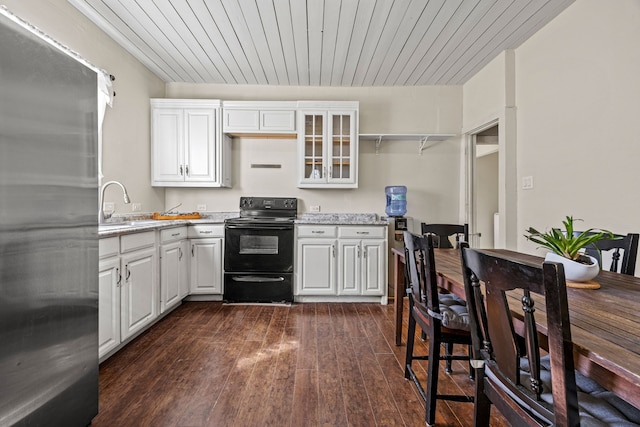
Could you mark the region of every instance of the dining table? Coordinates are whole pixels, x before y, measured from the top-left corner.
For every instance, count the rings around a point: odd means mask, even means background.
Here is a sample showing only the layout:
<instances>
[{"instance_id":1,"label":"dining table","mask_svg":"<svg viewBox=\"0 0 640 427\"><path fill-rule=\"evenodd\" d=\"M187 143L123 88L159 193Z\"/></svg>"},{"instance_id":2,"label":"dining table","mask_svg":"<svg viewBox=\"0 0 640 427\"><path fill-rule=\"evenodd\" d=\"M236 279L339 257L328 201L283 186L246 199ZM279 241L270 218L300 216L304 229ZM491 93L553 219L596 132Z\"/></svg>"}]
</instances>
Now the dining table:
<instances>
[{"instance_id":1,"label":"dining table","mask_svg":"<svg viewBox=\"0 0 640 427\"><path fill-rule=\"evenodd\" d=\"M601 270L594 280L602 286L598 289L586 289L567 287L572 339L574 346L574 362L577 370L640 409L640 277ZM439 286L464 298L464 284L459 249L435 249L434 253ZM394 270L393 274L395 317L395 333L396 345L402 345L402 328L404 285L404 248L396 244L392 249ZM541 345L545 344L547 329L544 296L534 295L536 323ZM521 293L512 290L506 294L514 319L514 329L523 334ZM540 265L545 260L541 257L504 249L485 249L490 252L526 263Z\"/></svg>"}]
</instances>

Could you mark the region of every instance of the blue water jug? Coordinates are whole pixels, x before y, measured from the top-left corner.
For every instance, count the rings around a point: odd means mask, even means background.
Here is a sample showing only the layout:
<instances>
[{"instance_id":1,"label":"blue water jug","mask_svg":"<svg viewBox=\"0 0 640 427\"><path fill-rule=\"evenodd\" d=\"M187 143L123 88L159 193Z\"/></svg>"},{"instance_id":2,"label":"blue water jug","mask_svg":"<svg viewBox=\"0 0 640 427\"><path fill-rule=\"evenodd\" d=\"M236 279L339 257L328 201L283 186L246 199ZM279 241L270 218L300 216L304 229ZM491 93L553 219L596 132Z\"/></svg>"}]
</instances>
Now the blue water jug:
<instances>
[{"instance_id":1,"label":"blue water jug","mask_svg":"<svg viewBox=\"0 0 640 427\"><path fill-rule=\"evenodd\" d=\"M404 216L406 213L406 194L407 190L406 186L385 186L386 198L386 209L385 211L388 216Z\"/></svg>"}]
</instances>

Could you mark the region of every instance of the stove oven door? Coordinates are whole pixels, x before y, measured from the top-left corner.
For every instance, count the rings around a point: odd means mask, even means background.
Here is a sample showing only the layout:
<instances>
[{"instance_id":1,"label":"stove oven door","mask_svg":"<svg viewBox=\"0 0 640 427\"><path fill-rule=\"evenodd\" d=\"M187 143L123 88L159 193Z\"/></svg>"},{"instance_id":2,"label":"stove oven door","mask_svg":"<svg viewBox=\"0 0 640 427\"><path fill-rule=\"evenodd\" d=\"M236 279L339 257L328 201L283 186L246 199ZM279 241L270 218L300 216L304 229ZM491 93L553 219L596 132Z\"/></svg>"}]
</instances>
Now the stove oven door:
<instances>
[{"instance_id":1,"label":"stove oven door","mask_svg":"<svg viewBox=\"0 0 640 427\"><path fill-rule=\"evenodd\" d=\"M284 273L293 273L294 245L294 231L293 224L258 224L248 223L246 224L227 224L225 228L225 272L239 272L247 273L254 272L267 273L271 272Z\"/></svg>"}]
</instances>

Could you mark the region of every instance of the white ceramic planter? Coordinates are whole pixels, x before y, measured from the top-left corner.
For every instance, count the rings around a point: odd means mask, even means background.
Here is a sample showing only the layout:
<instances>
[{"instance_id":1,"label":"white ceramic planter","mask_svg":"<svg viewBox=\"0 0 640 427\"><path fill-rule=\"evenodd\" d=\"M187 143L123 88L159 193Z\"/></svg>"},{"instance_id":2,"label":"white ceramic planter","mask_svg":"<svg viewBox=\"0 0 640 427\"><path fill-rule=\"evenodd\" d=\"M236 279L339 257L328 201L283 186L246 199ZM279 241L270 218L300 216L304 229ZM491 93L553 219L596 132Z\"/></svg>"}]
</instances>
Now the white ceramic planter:
<instances>
[{"instance_id":1,"label":"white ceramic planter","mask_svg":"<svg viewBox=\"0 0 640 427\"><path fill-rule=\"evenodd\" d=\"M592 265L588 265L574 261L551 252L548 252L544 260L546 261L562 263L564 267L565 277L566 281L579 282L586 282L596 277L599 272L599 266L597 261L595 258L588 256L592 261Z\"/></svg>"}]
</instances>

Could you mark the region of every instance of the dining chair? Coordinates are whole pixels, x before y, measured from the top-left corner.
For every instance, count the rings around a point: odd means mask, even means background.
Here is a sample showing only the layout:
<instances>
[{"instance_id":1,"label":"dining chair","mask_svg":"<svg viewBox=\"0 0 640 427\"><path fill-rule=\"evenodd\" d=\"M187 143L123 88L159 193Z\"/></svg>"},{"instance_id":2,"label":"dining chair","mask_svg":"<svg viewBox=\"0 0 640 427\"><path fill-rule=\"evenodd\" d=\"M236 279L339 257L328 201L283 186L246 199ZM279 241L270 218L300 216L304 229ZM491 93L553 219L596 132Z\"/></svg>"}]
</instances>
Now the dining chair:
<instances>
[{"instance_id":1,"label":"dining chair","mask_svg":"<svg viewBox=\"0 0 640 427\"><path fill-rule=\"evenodd\" d=\"M404 230L405 256L405 283L409 297L409 319L405 365L405 378L413 381L425 402L425 420L428 425L433 425L435 421L436 407L436 400L449 400L463 402L473 402L473 397L462 395L446 395L437 393L440 360L445 360L449 370L451 370L451 360L469 360L468 353L464 355L452 355L453 344L463 344L470 352L471 340L468 328L468 315L465 302L453 294L439 295L434 257L432 235L419 236ZM413 351L417 324L429 337L429 355L416 355ZM428 361L426 387L420 381L413 367L413 361ZM441 355L440 347L443 343L446 347L445 355Z\"/></svg>"},{"instance_id":2,"label":"dining chair","mask_svg":"<svg viewBox=\"0 0 640 427\"><path fill-rule=\"evenodd\" d=\"M470 249L465 241L461 245L461 259L473 349L473 366L484 367L476 372L474 426L488 426L492 404L496 407L513 426L549 426L636 425L640 420L640 411L574 370L573 347L564 270L561 264L546 262L540 265L527 264L487 251ZM535 317L537 313L546 318L548 355L540 348ZM510 307L505 292L513 292L522 297L519 304Z\"/></svg>"},{"instance_id":3,"label":"dining chair","mask_svg":"<svg viewBox=\"0 0 640 427\"><path fill-rule=\"evenodd\" d=\"M601 240L586 248L585 253L597 259L600 266L604 269L602 252L611 251L611 262L609 271L630 275L634 275L636 264L640 234L630 233L626 235L613 234L616 239L610 240ZM622 249L622 257L620 252Z\"/></svg>"},{"instance_id":4,"label":"dining chair","mask_svg":"<svg viewBox=\"0 0 640 427\"><path fill-rule=\"evenodd\" d=\"M456 248L459 244L462 236L462 240L468 242L469 238L468 224L459 225L457 224L433 224L421 223L421 232L423 235L430 234L434 236L434 247L441 248L453 248L450 239L451 236L455 236Z\"/></svg>"}]
</instances>

